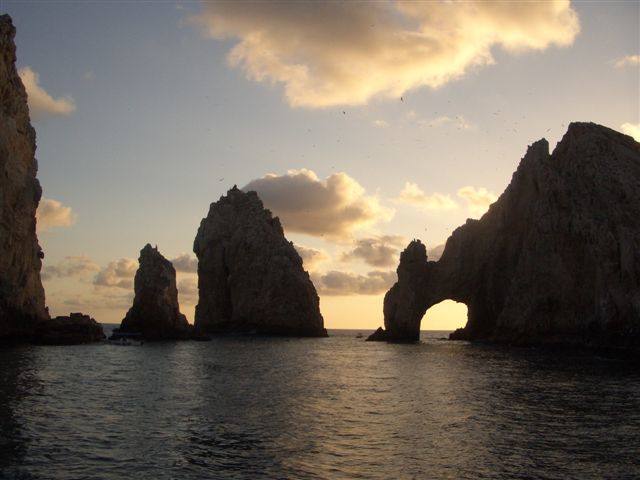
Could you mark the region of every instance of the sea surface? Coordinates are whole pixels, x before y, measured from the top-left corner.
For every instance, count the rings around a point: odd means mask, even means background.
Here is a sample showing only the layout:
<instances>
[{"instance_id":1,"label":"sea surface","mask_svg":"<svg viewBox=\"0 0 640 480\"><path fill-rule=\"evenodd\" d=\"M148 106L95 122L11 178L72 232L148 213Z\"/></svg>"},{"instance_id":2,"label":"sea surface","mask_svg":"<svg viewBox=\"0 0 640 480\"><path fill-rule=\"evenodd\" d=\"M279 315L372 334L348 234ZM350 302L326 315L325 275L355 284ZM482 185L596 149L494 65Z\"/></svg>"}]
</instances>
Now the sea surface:
<instances>
[{"instance_id":1,"label":"sea surface","mask_svg":"<svg viewBox=\"0 0 640 480\"><path fill-rule=\"evenodd\" d=\"M533 349L515 349L440 340L447 332L423 332L420 345L397 345L364 342L355 331L333 330L327 339L219 338L209 342L164 343L130 347L101 344L66 347L3 347L0 351L0 478L49 479L352 479L640 479L640 370L636 364L573 353L551 353Z\"/></svg>"}]
</instances>

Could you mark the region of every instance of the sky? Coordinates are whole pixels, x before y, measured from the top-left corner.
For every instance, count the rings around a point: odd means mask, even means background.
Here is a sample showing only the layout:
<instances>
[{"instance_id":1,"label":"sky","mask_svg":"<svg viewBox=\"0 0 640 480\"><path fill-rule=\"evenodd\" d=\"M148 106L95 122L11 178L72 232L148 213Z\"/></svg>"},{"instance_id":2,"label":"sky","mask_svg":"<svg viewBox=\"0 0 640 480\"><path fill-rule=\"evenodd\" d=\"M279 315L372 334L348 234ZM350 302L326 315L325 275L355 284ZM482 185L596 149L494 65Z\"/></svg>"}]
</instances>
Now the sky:
<instances>
[{"instance_id":1,"label":"sky","mask_svg":"<svg viewBox=\"0 0 640 480\"><path fill-rule=\"evenodd\" d=\"M304 2L37 2L0 0L0 11L14 17L19 71L28 93L31 117L37 133L37 156L44 197L38 212L38 234L45 253L43 276L48 305L53 316L80 310L105 323L118 323L131 305L137 258L146 242L154 245L177 266L180 307L192 322L197 295L193 238L210 205L234 185L257 191L268 208L281 218L287 238L295 244L318 291L326 328L374 329L383 323L383 294L394 282L399 252L415 237L427 244L430 259L437 259L449 234L468 218L479 218L506 187L528 145L544 137L554 146L572 121L593 121L640 138L640 2ZM448 331L466 324L466 306L448 300L428 310L421 328Z\"/></svg>"}]
</instances>

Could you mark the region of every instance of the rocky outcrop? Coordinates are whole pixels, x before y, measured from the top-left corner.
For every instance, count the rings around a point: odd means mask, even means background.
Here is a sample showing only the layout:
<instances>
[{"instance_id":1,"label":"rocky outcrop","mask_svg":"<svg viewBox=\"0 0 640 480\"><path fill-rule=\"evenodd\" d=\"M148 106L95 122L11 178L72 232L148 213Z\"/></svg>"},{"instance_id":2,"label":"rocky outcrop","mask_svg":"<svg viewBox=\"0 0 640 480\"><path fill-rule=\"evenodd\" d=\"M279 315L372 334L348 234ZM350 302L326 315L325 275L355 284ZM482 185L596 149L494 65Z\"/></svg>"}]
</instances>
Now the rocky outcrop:
<instances>
[{"instance_id":1,"label":"rocky outcrop","mask_svg":"<svg viewBox=\"0 0 640 480\"><path fill-rule=\"evenodd\" d=\"M381 327L377 328L372 334L367 337L366 341L385 341L388 339L387 332Z\"/></svg>"},{"instance_id":2,"label":"rocky outcrop","mask_svg":"<svg viewBox=\"0 0 640 480\"><path fill-rule=\"evenodd\" d=\"M39 322L36 327L35 343L47 345L69 345L99 342L105 338L102 326L88 315L80 313L72 313L68 316L59 316L52 319Z\"/></svg>"},{"instance_id":3,"label":"rocky outcrop","mask_svg":"<svg viewBox=\"0 0 640 480\"><path fill-rule=\"evenodd\" d=\"M398 271L398 281L384 297L386 340L418 340L421 318L428 308L446 299L464 302L469 309L466 327L454 333L450 338L497 341L524 344L554 344L638 349L640 342L640 145L630 137L602 126L589 123L573 123L550 156L548 142L543 139L530 146L506 190L480 220L470 220L453 232L439 261L429 262L423 244L414 240L402 254Z\"/></svg>"},{"instance_id":4,"label":"rocky outcrop","mask_svg":"<svg viewBox=\"0 0 640 480\"><path fill-rule=\"evenodd\" d=\"M130 332L141 333L146 340L161 340L184 339L188 338L190 334L190 326L186 318L179 310L178 295L176 283L176 272L171 262L161 255L157 249L148 244L140 251L139 266L134 281L135 296L133 304L122 321L118 332Z\"/></svg>"},{"instance_id":5,"label":"rocky outcrop","mask_svg":"<svg viewBox=\"0 0 640 480\"><path fill-rule=\"evenodd\" d=\"M196 308L195 329L206 333L250 333L301 336L327 336L319 309L319 298L307 272L303 269L302 260L291 243L286 240L279 219L265 209L256 192L243 192L235 186L217 202L211 204L208 216L202 220L194 242L194 251L199 260L198 271L199 302Z\"/></svg>"},{"instance_id":6,"label":"rocky outcrop","mask_svg":"<svg viewBox=\"0 0 640 480\"><path fill-rule=\"evenodd\" d=\"M0 237L0 340L26 339L33 334L36 323L49 317L45 304L44 290L40 278L41 260L43 256L36 234L36 211L42 191L36 176L37 170L35 132L30 123L26 92L15 68L16 50L14 42L15 30L9 15L1 15L0 20Z\"/></svg>"}]
</instances>

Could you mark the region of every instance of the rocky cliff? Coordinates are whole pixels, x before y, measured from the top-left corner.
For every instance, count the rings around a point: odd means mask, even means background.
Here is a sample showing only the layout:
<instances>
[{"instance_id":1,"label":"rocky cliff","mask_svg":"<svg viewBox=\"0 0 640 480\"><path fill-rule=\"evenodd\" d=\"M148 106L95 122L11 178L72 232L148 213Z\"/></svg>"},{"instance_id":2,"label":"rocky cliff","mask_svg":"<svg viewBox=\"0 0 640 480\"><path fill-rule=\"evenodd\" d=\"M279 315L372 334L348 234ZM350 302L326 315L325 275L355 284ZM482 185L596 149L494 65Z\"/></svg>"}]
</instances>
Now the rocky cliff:
<instances>
[{"instance_id":1,"label":"rocky cliff","mask_svg":"<svg viewBox=\"0 0 640 480\"><path fill-rule=\"evenodd\" d=\"M157 249L148 244L140 251L139 266L135 276L134 283L135 296L133 304L122 321L120 328L120 332L137 332L142 334L145 339L152 340L186 339L190 334L190 327L185 316L179 312L178 293L176 283L176 273L173 266Z\"/></svg>"},{"instance_id":2,"label":"rocky cliff","mask_svg":"<svg viewBox=\"0 0 640 480\"><path fill-rule=\"evenodd\" d=\"M4 340L25 338L33 334L36 322L50 318L45 305L44 291L40 278L42 252L37 240L35 215L42 191L36 176L38 166L34 156L36 147L35 132L30 123L26 92L15 68L16 50L14 42L15 30L8 15L1 15L0 20L0 260L0 339Z\"/></svg>"},{"instance_id":3,"label":"rocky cliff","mask_svg":"<svg viewBox=\"0 0 640 480\"><path fill-rule=\"evenodd\" d=\"M498 341L523 344L552 344L638 348L640 344L640 145L630 137L602 126L589 123L573 123L551 155L546 139L530 146L506 190L480 220L470 220L453 232L439 261L428 261L424 245L414 240L402 254L398 272L398 281L387 293L384 300L385 340L414 341L418 339L421 319L428 308L446 299L464 302L469 309L466 327L452 334L451 338Z\"/></svg>"},{"instance_id":4,"label":"rocky cliff","mask_svg":"<svg viewBox=\"0 0 640 480\"><path fill-rule=\"evenodd\" d=\"M243 192L235 187L217 202L211 204L208 215L201 223L194 242L194 251L199 261L198 266L199 302L196 309L195 322L196 330L208 333L251 333L302 336L327 336L319 309L319 299L307 272L303 268L301 259L291 243L285 239L283 230L277 217L272 217L271 212L265 209L256 192Z\"/></svg>"}]
</instances>

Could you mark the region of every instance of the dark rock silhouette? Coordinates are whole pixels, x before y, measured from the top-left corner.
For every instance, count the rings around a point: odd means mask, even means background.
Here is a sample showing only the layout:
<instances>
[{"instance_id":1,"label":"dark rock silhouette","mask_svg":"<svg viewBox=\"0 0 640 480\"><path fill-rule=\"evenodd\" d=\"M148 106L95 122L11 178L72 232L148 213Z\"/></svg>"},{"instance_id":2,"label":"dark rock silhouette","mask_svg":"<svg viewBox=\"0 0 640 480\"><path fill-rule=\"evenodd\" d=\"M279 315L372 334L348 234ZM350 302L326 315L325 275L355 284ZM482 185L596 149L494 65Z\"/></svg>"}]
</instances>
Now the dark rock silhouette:
<instances>
[{"instance_id":1,"label":"dark rock silhouette","mask_svg":"<svg viewBox=\"0 0 640 480\"><path fill-rule=\"evenodd\" d=\"M319 309L319 299L307 272L303 269L302 260L291 243L286 240L279 219L265 209L256 192L243 192L235 186L217 202L211 204L208 215L201 223L194 242L194 251L199 261L198 266L199 302L196 308L195 321L196 331L213 334L226 333L248 333L302 336L327 336Z\"/></svg>"},{"instance_id":2,"label":"dark rock silhouette","mask_svg":"<svg viewBox=\"0 0 640 480\"><path fill-rule=\"evenodd\" d=\"M387 339L387 333L382 327L378 327L372 334L367 337L366 341L386 341Z\"/></svg>"},{"instance_id":3,"label":"dark rock silhouette","mask_svg":"<svg viewBox=\"0 0 640 480\"><path fill-rule=\"evenodd\" d=\"M122 321L119 331L141 333L146 340L160 340L185 339L189 337L191 328L185 316L181 314L179 308L175 269L169 260L162 256L158 250L148 244L140 251L139 266L134 281L135 296L133 304Z\"/></svg>"},{"instance_id":4,"label":"dark rock silhouette","mask_svg":"<svg viewBox=\"0 0 640 480\"><path fill-rule=\"evenodd\" d=\"M103 340L105 337L102 326L88 315L80 313L72 313L68 316L59 316L52 319L39 322L36 327L35 343L50 345L69 345L96 342Z\"/></svg>"},{"instance_id":5,"label":"dark rock silhouette","mask_svg":"<svg viewBox=\"0 0 640 480\"><path fill-rule=\"evenodd\" d=\"M402 254L398 270L398 281L387 293L384 301L385 341L418 341L421 319L428 308L446 299L464 302L468 307L467 326L451 335L452 339L488 340L520 344L551 344L579 346L637 348L640 343L640 145L630 137L605 127L590 123L573 123L550 156L548 142L543 139L530 146L506 190L480 220L469 220L452 233L439 262L428 262L424 244L414 240Z\"/></svg>"},{"instance_id":6,"label":"dark rock silhouette","mask_svg":"<svg viewBox=\"0 0 640 480\"><path fill-rule=\"evenodd\" d=\"M31 337L37 322L50 318L45 303L45 296L40 276L42 253L36 234L36 210L43 191L36 177L38 166L34 156L36 147L35 132L30 123L26 92L15 68L16 52L14 41L15 29L9 15L0 15L0 111L0 190L0 340L23 340Z\"/></svg>"},{"instance_id":7,"label":"dark rock silhouette","mask_svg":"<svg viewBox=\"0 0 640 480\"><path fill-rule=\"evenodd\" d=\"M38 166L35 158L36 134L30 122L26 91L15 68L16 50L14 39L16 32L9 15L0 15L0 173L0 226L0 340L14 342L30 341L35 343L56 344L86 343L103 339L102 326L89 317L81 314L72 314L68 317L57 317L51 320L45 304L45 295L40 276L43 254L36 235L36 211L43 191L36 177Z\"/></svg>"}]
</instances>

